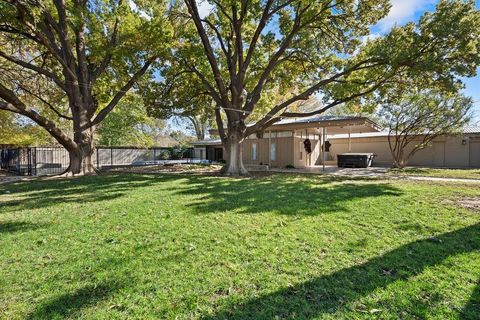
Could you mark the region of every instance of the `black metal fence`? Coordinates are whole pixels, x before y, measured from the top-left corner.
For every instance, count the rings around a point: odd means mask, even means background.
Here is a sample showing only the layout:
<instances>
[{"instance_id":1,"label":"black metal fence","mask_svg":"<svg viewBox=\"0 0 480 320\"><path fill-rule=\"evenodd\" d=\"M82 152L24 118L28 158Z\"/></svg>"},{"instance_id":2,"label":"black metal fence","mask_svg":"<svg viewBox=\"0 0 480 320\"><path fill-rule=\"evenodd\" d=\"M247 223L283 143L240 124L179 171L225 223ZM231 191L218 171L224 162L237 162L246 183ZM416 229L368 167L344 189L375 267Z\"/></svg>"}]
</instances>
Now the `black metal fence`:
<instances>
[{"instance_id":1,"label":"black metal fence","mask_svg":"<svg viewBox=\"0 0 480 320\"><path fill-rule=\"evenodd\" d=\"M99 169L124 166L162 165L168 163L172 164L179 163L188 163L201 162L202 160L194 158L193 148L184 149L172 148L151 148L147 149L115 147L97 147L92 156L92 162ZM21 175L48 175L59 174L65 171L69 165L69 155L66 149L58 147L34 147L30 148L9 148L0 150L0 168Z\"/></svg>"},{"instance_id":2,"label":"black metal fence","mask_svg":"<svg viewBox=\"0 0 480 320\"><path fill-rule=\"evenodd\" d=\"M36 175L32 165L35 161L35 156L33 151L32 153L32 148L25 148L21 149L19 148L17 149L2 149L0 154L1 164L1 168L8 171L15 172L21 175Z\"/></svg>"}]
</instances>

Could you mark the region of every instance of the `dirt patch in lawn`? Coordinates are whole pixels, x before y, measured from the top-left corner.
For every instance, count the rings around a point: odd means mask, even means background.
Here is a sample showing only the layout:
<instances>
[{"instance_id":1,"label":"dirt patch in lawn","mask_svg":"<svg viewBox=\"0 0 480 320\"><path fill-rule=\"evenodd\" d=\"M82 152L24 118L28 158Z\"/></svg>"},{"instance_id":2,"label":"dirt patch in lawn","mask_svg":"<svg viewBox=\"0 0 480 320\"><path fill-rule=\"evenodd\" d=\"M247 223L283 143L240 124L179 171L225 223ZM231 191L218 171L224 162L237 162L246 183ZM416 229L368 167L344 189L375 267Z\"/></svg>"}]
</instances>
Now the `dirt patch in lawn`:
<instances>
[{"instance_id":1,"label":"dirt patch in lawn","mask_svg":"<svg viewBox=\"0 0 480 320\"><path fill-rule=\"evenodd\" d=\"M455 205L458 207L462 207L471 210L476 211L480 211L480 197L466 197L456 200L447 200L446 199L445 204Z\"/></svg>"},{"instance_id":2,"label":"dirt patch in lawn","mask_svg":"<svg viewBox=\"0 0 480 320\"><path fill-rule=\"evenodd\" d=\"M475 197L477 198L463 198L457 201L457 205L458 204L463 207L471 210L480 211L480 197Z\"/></svg>"}]
</instances>

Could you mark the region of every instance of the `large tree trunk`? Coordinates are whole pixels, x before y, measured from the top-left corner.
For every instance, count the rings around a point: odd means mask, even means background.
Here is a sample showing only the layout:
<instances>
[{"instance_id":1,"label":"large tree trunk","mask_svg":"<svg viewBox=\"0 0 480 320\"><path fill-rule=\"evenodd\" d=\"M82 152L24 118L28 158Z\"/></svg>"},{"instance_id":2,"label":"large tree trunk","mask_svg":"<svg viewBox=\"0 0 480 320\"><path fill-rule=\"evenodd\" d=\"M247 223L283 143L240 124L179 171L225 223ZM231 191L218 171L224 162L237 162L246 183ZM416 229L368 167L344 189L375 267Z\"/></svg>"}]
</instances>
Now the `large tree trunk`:
<instances>
[{"instance_id":1,"label":"large tree trunk","mask_svg":"<svg viewBox=\"0 0 480 320\"><path fill-rule=\"evenodd\" d=\"M248 175L248 172L243 163L242 150L242 146L243 138L240 138L239 135L234 133L235 134L229 134L229 136L224 143L226 164L222 169L222 174L229 176L241 176Z\"/></svg>"},{"instance_id":2,"label":"large tree trunk","mask_svg":"<svg viewBox=\"0 0 480 320\"><path fill-rule=\"evenodd\" d=\"M92 156L95 149L93 143L93 133L88 131L82 133L75 136L75 140L76 146L68 149L70 162L69 166L63 174L63 175L70 176L82 175L94 173L96 172L96 168L94 166L92 162Z\"/></svg>"},{"instance_id":3,"label":"large tree trunk","mask_svg":"<svg viewBox=\"0 0 480 320\"><path fill-rule=\"evenodd\" d=\"M63 175L70 176L82 175L86 174L95 173L96 170L92 162L92 157L94 149L92 148L89 149L84 147L80 147L73 150L69 150L69 155L70 163Z\"/></svg>"}]
</instances>

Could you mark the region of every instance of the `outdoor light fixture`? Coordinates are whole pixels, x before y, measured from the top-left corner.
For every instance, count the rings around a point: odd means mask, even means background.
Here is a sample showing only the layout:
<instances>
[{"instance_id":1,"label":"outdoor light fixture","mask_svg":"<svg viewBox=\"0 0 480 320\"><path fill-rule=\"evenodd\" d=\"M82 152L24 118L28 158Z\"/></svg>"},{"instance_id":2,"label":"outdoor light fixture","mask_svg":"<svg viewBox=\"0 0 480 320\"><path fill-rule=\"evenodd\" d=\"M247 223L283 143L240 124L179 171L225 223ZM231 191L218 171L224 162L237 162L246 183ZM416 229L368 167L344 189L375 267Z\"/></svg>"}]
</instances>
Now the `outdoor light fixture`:
<instances>
[{"instance_id":1,"label":"outdoor light fixture","mask_svg":"<svg viewBox=\"0 0 480 320\"><path fill-rule=\"evenodd\" d=\"M466 145L467 144L467 140L466 139L462 139L462 145Z\"/></svg>"}]
</instances>

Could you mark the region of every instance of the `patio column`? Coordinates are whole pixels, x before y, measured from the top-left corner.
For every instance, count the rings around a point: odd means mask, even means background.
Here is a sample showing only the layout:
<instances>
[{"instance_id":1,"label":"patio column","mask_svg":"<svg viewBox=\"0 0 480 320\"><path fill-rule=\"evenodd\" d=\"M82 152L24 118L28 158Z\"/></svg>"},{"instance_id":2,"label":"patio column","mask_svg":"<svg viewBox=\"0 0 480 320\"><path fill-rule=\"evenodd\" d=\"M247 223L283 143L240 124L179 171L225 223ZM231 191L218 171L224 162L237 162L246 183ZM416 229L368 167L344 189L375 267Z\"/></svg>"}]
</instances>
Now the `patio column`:
<instances>
[{"instance_id":1,"label":"patio column","mask_svg":"<svg viewBox=\"0 0 480 320\"><path fill-rule=\"evenodd\" d=\"M310 160L310 154L308 154L305 150L305 163L307 167L310 166L311 161ZM305 129L305 135L306 139L309 139L308 134L308 129Z\"/></svg>"},{"instance_id":2,"label":"patio column","mask_svg":"<svg viewBox=\"0 0 480 320\"><path fill-rule=\"evenodd\" d=\"M322 129L322 170L325 171L325 163L326 159L325 150L326 132L326 128L324 126Z\"/></svg>"},{"instance_id":3,"label":"patio column","mask_svg":"<svg viewBox=\"0 0 480 320\"><path fill-rule=\"evenodd\" d=\"M268 134L269 134L268 145L268 163L270 169L271 166L271 131L269 131Z\"/></svg>"},{"instance_id":4,"label":"patio column","mask_svg":"<svg viewBox=\"0 0 480 320\"><path fill-rule=\"evenodd\" d=\"M348 134L348 152L351 152L351 126L348 126L349 131Z\"/></svg>"}]
</instances>

